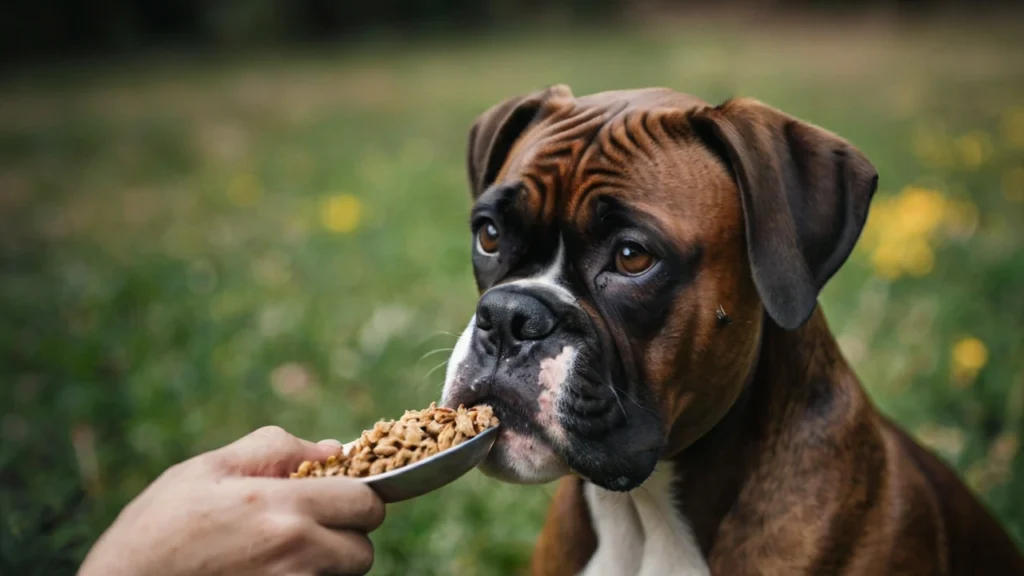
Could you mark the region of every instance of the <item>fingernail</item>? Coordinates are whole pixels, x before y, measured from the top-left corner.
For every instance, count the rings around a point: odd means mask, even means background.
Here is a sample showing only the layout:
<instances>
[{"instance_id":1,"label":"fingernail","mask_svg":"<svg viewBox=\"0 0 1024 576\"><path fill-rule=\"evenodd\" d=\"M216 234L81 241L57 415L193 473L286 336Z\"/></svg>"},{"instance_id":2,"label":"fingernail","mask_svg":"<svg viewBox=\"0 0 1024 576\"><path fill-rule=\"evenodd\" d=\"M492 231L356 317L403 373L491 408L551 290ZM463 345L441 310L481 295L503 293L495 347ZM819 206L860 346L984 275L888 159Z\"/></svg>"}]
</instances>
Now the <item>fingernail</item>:
<instances>
[{"instance_id":1,"label":"fingernail","mask_svg":"<svg viewBox=\"0 0 1024 576\"><path fill-rule=\"evenodd\" d=\"M335 439L323 439L316 444L320 445L338 448L342 447L342 443Z\"/></svg>"}]
</instances>

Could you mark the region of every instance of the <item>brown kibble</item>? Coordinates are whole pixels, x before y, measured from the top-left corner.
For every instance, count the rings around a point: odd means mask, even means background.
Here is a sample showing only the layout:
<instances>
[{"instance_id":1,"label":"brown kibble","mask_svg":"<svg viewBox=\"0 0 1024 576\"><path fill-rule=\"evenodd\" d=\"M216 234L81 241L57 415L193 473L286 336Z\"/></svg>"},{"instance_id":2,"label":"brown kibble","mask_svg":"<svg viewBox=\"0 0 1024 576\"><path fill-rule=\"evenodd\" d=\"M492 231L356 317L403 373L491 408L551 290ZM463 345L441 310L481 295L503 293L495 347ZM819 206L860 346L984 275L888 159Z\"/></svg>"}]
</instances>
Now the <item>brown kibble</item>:
<instances>
[{"instance_id":1,"label":"brown kibble","mask_svg":"<svg viewBox=\"0 0 1024 576\"><path fill-rule=\"evenodd\" d=\"M427 433L431 436L435 437L443 430L444 426L440 423L435 420L431 420L425 427Z\"/></svg>"},{"instance_id":2,"label":"brown kibble","mask_svg":"<svg viewBox=\"0 0 1024 576\"><path fill-rule=\"evenodd\" d=\"M394 462L396 467L402 466L409 462L413 456L413 452L405 448L403 448L390 460Z\"/></svg>"},{"instance_id":3,"label":"brown kibble","mask_svg":"<svg viewBox=\"0 0 1024 576\"><path fill-rule=\"evenodd\" d=\"M443 444L446 445L450 443L455 434L455 428L452 426L448 426L439 434L437 442L439 446Z\"/></svg>"},{"instance_id":4,"label":"brown kibble","mask_svg":"<svg viewBox=\"0 0 1024 576\"><path fill-rule=\"evenodd\" d=\"M363 432L361 437L364 441L372 444L377 442L386 435L375 427L376 428Z\"/></svg>"},{"instance_id":5,"label":"brown kibble","mask_svg":"<svg viewBox=\"0 0 1024 576\"><path fill-rule=\"evenodd\" d=\"M430 457L464 442L487 429L498 425L498 420L489 406L483 405L470 407L460 406L456 410L432 404L424 410L408 411L397 421L379 421L369 430L363 432L347 455L330 456L325 462L307 461L300 464L296 471L290 474L290 478L300 478L334 476L363 477L371 476L397 469Z\"/></svg>"},{"instance_id":6,"label":"brown kibble","mask_svg":"<svg viewBox=\"0 0 1024 576\"><path fill-rule=\"evenodd\" d=\"M447 424L455 420L456 414L450 411L448 412L438 412L434 414L433 419L437 422L441 424Z\"/></svg>"},{"instance_id":7,"label":"brown kibble","mask_svg":"<svg viewBox=\"0 0 1024 576\"><path fill-rule=\"evenodd\" d=\"M386 445L380 444L373 449L373 452L378 456L386 458L394 455L398 453L399 449L392 445Z\"/></svg>"},{"instance_id":8,"label":"brown kibble","mask_svg":"<svg viewBox=\"0 0 1024 576\"><path fill-rule=\"evenodd\" d=\"M455 424L455 428L458 433L468 437L472 437L476 435L473 422L468 414L460 414L456 419Z\"/></svg>"},{"instance_id":9,"label":"brown kibble","mask_svg":"<svg viewBox=\"0 0 1024 576\"><path fill-rule=\"evenodd\" d=\"M414 428L408 428L405 435L403 443L407 445L419 445L424 439L425 435L423 429L418 426Z\"/></svg>"}]
</instances>

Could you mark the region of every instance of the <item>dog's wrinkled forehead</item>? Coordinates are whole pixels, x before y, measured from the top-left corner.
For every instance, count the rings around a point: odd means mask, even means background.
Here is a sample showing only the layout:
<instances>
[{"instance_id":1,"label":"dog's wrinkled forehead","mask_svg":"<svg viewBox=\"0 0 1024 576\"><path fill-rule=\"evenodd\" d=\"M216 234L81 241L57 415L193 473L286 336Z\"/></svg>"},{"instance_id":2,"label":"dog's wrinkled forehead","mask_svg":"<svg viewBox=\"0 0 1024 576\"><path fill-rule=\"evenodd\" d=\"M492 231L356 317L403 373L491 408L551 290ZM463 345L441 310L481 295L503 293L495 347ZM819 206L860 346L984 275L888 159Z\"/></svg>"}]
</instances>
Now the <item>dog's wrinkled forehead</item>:
<instances>
[{"instance_id":1,"label":"dog's wrinkled forehead","mask_svg":"<svg viewBox=\"0 0 1024 576\"><path fill-rule=\"evenodd\" d=\"M665 142L679 135L678 131L686 125L682 118L687 110L708 105L698 98L664 89L647 89L608 92L577 98L565 94L547 99L536 113L534 123L515 140L494 180L495 185L518 183L525 187L530 216L549 223L559 215L572 219L591 191L599 188L627 188L625 180L644 176L635 167L638 160L651 160Z\"/></svg>"}]
</instances>

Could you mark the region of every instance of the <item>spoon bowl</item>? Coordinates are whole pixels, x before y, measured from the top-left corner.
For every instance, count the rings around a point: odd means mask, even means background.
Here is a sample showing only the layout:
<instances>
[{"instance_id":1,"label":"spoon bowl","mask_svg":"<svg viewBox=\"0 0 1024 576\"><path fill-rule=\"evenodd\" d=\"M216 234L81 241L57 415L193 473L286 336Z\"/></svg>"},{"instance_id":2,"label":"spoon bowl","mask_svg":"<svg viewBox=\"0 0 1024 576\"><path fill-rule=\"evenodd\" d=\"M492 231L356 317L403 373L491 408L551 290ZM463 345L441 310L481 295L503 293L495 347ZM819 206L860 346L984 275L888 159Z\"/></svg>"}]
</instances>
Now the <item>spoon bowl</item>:
<instances>
[{"instance_id":1,"label":"spoon bowl","mask_svg":"<svg viewBox=\"0 0 1024 576\"><path fill-rule=\"evenodd\" d=\"M493 426L456 446L419 461L385 473L356 479L372 488L385 503L392 503L406 500L423 495L440 488L463 476L483 461L493 445L499 428ZM350 445L346 445L344 449L348 452Z\"/></svg>"}]
</instances>

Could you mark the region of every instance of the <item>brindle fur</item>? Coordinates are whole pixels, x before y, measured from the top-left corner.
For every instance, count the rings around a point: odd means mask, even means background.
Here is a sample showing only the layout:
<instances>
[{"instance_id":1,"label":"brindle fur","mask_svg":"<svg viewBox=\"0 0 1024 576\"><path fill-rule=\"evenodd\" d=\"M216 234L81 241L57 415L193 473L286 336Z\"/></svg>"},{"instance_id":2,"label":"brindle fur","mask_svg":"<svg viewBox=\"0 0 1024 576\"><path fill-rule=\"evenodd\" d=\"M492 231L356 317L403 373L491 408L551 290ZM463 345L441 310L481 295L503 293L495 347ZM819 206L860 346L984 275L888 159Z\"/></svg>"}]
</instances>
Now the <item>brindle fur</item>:
<instances>
[{"instance_id":1,"label":"brindle fur","mask_svg":"<svg viewBox=\"0 0 1024 576\"><path fill-rule=\"evenodd\" d=\"M649 389L664 433L663 458L676 462L679 511L688 519L713 574L940 574L1024 574L1024 561L1008 536L946 466L874 409L839 349L816 302L817 293L850 252L864 222L875 185L874 169L858 151L836 136L751 100L737 100L713 108L697 98L661 89L603 93L578 99L563 85L545 91L501 103L479 119L471 131L468 164L473 197L499 187L531 241L496 270L476 279L482 289L508 278L529 276L550 255L560 232L570 243L585 244L602 216L592 202L597 195L629 207L636 217L651 219L670 245L672 283L622 297L641 303L624 316L584 301L588 315L614 314L605 327L643 373L633 375ZM539 576L575 574L583 568L597 546L579 477L562 478L535 552L531 572ZM729 323L719 321L719 309L728 310Z\"/></svg>"}]
</instances>

